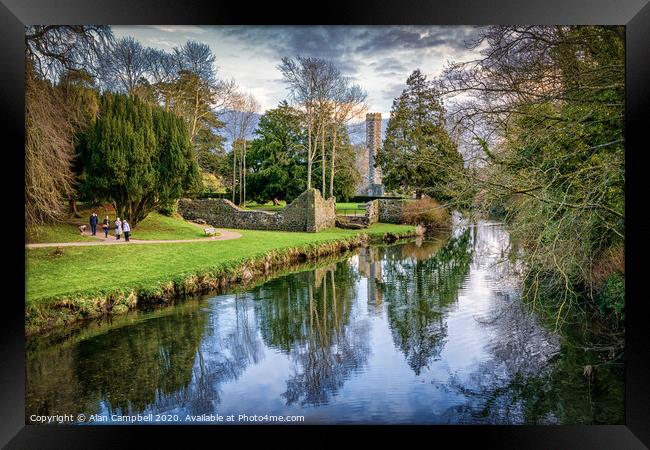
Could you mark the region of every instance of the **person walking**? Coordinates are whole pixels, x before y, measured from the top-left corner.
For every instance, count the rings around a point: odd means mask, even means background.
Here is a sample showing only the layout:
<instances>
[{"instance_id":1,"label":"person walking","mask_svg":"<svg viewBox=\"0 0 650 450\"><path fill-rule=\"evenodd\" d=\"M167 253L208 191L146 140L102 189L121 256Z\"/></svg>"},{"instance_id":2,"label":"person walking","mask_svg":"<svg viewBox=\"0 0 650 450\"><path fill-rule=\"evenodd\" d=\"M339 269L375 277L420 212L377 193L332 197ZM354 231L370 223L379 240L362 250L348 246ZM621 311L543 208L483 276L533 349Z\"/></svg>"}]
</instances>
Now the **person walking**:
<instances>
[{"instance_id":1,"label":"person walking","mask_svg":"<svg viewBox=\"0 0 650 450\"><path fill-rule=\"evenodd\" d=\"M130 226L126 218L122 223L122 228L124 233L125 241L128 242L130 238Z\"/></svg>"},{"instance_id":2,"label":"person walking","mask_svg":"<svg viewBox=\"0 0 650 450\"><path fill-rule=\"evenodd\" d=\"M96 213L94 212L93 212L90 217L91 235L94 236L96 235L96 231L98 222L98 217Z\"/></svg>"},{"instance_id":3,"label":"person walking","mask_svg":"<svg viewBox=\"0 0 650 450\"><path fill-rule=\"evenodd\" d=\"M117 217L115 223L114 222L115 230L116 240L120 240L120 238L122 231L122 223L119 217Z\"/></svg>"},{"instance_id":4,"label":"person walking","mask_svg":"<svg viewBox=\"0 0 650 450\"><path fill-rule=\"evenodd\" d=\"M108 216L107 215L103 221L102 226L102 227L104 231L106 240L108 237L109 228L110 224L110 221Z\"/></svg>"}]
</instances>

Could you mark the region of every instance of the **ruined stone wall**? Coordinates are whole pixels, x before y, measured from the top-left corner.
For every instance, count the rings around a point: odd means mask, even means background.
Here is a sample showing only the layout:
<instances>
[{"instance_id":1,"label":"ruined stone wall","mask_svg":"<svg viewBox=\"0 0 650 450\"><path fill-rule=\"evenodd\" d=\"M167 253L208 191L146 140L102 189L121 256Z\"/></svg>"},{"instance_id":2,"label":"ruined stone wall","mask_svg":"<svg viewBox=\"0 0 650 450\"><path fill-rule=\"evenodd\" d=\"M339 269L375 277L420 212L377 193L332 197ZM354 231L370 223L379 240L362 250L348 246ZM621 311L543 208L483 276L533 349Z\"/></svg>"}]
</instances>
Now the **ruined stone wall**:
<instances>
[{"instance_id":1,"label":"ruined stone wall","mask_svg":"<svg viewBox=\"0 0 650 450\"><path fill-rule=\"evenodd\" d=\"M391 223L396 224L403 223L402 218L402 212L406 201L401 199L380 199L376 201L378 201L379 216L379 221L383 223Z\"/></svg>"},{"instance_id":2,"label":"ruined stone wall","mask_svg":"<svg viewBox=\"0 0 650 450\"><path fill-rule=\"evenodd\" d=\"M335 198L323 199L318 190L312 189L313 194L306 196L308 210L306 231L311 232L316 232L323 229L335 227L336 219Z\"/></svg>"},{"instance_id":3,"label":"ruined stone wall","mask_svg":"<svg viewBox=\"0 0 650 450\"><path fill-rule=\"evenodd\" d=\"M381 221L379 219L380 214L379 213L379 200L373 200L365 204L365 217L367 221L368 225Z\"/></svg>"},{"instance_id":4,"label":"ruined stone wall","mask_svg":"<svg viewBox=\"0 0 650 450\"><path fill-rule=\"evenodd\" d=\"M242 229L290 231L304 231L315 232L335 226L335 206L334 199L324 200L317 189L312 189L304 192L286 207L277 213L264 211L245 210L224 199L180 199L178 209L179 213L187 220L201 219L212 226L217 227Z\"/></svg>"}]
</instances>

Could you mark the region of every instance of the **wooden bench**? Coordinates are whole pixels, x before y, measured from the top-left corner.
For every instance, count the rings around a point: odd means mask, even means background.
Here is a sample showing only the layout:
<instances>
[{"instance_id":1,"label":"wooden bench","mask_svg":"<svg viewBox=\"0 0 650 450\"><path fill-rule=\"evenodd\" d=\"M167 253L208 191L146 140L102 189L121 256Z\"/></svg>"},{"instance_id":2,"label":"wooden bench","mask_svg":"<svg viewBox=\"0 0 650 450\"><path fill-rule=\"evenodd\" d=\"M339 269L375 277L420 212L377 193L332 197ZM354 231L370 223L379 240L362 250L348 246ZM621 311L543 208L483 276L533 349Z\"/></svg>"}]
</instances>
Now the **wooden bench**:
<instances>
[{"instance_id":1,"label":"wooden bench","mask_svg":"<svg viewBox=\"0 0 650 450\"><path fill-rule=\"evenodd\" d=\"M208 228L204 228L204 230L205 234L209 236L217 233L216 229L211 227L206 227Z\"/></svg>"}]
</instances>

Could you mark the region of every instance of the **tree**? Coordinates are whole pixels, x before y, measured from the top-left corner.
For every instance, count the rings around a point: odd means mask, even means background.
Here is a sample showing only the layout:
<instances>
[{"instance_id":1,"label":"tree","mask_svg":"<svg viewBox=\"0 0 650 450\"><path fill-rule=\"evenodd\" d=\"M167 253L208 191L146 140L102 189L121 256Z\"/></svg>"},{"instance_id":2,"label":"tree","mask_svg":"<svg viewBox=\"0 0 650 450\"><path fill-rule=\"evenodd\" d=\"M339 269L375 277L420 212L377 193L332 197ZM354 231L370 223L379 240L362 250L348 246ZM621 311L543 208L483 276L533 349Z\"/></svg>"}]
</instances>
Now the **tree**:
<instances>
[{"instance_id":1,"label":"tree","mask_svg":"<svg viewBox=\"0 0 650 450\"><path fill-rule=\"evenodd\" d=\"M146 77L150 64L149 57L150 55L142 44L132 37L123 37L112 44L106 51L102 53L99 62L99 73L105 88L108 90L133 94L138 84Z\"/></svg>"},{"instance_id":2,"label":"tree","mask_svg":"<svg viewBox=\"0 0 650 450\"><path fill-rule=\"evenodd\" d=\"M312 167L317 155L318 142L321 141L322 170L325 171L325 162L324 145L326 126L329 119L329 101L336 79L340 74L333 64L322 59L298 57L294 59L285 56L278 67L289 90L291 100L295 107L301 110L307 135L307 190L312 187ZM323 178L323 192L326 182Z\"/></svg>"},{"instance_id":3,"label":"tree","mask_svg":"<svg viewBox=\"0 0 650 450\"><path fill-rule=\"evenodd\" d=\"M624 278L624 191L625 181L623 124L625 91L625 63L624 28L615 26L501 26L487 28L470 46L487 45L480 58L470 64L449 64L441 80L441 90L454 103L451 115L455 129L468 138L466 145L477 163L473 183L479 190L479 206L488 211L492 205L502 205L513 236L524 247L524 282L527 296L535 305L543 297L552 306L556 327L560 323L564 313L579 297L601 302L603 309L619 314L624 302L624 288L613 298L603 298L598 294L611 279Z\"/></svg>"},{"instance_id":4,"label":"tree","mask_svg":"<svg viewBox=\"0 0 650 450\"><path fill-rule=\"evenodd\" d=\"M346 77L339 77L332 96L332 122L331 126L332 140L329 187L330 187L330 196L334 196L334 183L336 170L337 156L337 146L339 142L339 130L346 127L349 121L361 115L367 108L365 102L367 95L359 85L353 84ZM354 167L353 166L342 166L345 167Z\"/></svg>"},{"instance_id":5,"label":"tree","mask_svg":"<svg viewBox=\"0 0 650 450\"><path fill-rule=\"evenodd\" d=\"M178 198L186 191L197 187L199 176L198 167L193 157L186 126L182 119L164 109L145 103L136 97L119 94L105 93L101 99L100 114L80 139L79 151L84 163L83 183L82 188L87 194L95 193L114 203L118 216L130 220L134 227L153 210L170 201Z\"/></svg>"},{"instance_id":6,"label":"tree","mask_svg":"<svg viewBox=\"0 0 650 450\"><path fill-rule=\"evenodd\" d=\"M112 39L110 28L105 26L60 26L56 25L42 26L27 26L25 32L26 56L26 101L25 184L25 218L27 227L61 219L65 212L65 198L69 199L74 211L75 181L74 158L75 134L86 126L88 119L95 114L90 74L95 66L99 53Z\"/></svg>"},{"instance_id":7,"label":"tree","mask_svg":"<svg viewBox=\"0 0 650 450\"><path fill-rule=\"evenodd\" d=\"M249 153L249 167L251 172L249 176L249 191L253 199L258 202L282 199L290 202L305 190L305 145L306 137L301 125L301 115L284 100L277 108L269 110L260 118L256 132L257 138L251 142L251 147Z\"/></svg>"},{"instance_id":8,"label":"tree","mask_svg":"<svg viewBox=\"0 0 650 450\"><path fill-rule=\"evenodd\" d=\"M72 169L74 154L74 134L79 125L72 114L65 114L70 108L61 92L47 80L37 79L29 67L26 73L26 111L25 174L25 219L28 227L61 219L64 213L65 200L74 194L74 173Z\"/></svg>"},{"instance_id":9,"label":"tree","mask_svg":"<svg viewBox=\"0 0 650 450\"><path fill-rule=\"evenodd\" d=\"M441 103L439 94L418 68L407 79L407 87L398 98L394 100L383 147L377 158L377 163L382 169L383 181L387 189L395 189L405 191L415 191L418 198L424 193L444 202L452 200L454 196L451 187L452 180L463 172L463 160L445 127L444 109Z\"/></svg>"},{"instance_id":10,"label":"tree","mask_svg":"<svg viewBox=\"0 0 650 450\"><path fill-rule=\"evenodd\" d=\"M232 201L235 202L235 187L238 179L239 181L239 204L244 205L246 197L246 168L247 138L252 131L255 125L255 120L260 107L259 103L251 93L236 95L231 104L231 109L224 113L226 124L226 128L231 140L232 146L232 160L233 164L232 181Z\"/></svg>"},{"instance_id":11,"label":"tree","mask_svg":"<svg viewBox=\"0 0 650 450\"><path fill-rule=\"evenodd\" d=\"M99 58L113 41L112 31L109 26L65 25L32 25L25 27L26 58L30 63L31 67L37 78L48 79L55 82L61 74L67 71L85 70L90 73L95 73Z\"/></svg>"}]
</instances>

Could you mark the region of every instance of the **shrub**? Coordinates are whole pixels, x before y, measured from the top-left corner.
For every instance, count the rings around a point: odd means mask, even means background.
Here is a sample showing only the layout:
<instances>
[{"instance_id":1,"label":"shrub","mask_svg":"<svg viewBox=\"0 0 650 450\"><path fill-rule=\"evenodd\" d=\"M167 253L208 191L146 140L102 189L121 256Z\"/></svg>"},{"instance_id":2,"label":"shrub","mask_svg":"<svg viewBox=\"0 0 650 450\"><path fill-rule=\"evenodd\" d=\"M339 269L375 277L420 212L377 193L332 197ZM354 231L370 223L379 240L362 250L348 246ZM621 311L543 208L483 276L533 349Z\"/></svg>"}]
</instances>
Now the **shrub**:
<instances>
[{"instance_id":1,"label":"shrub","mask_svg":"<svg viewBox=\"0 0 650 450\"><path fill-rule=\"evenodd\" d=\"M423 225L429 227L443 227L449 225L450 217L448 213L444 207L434 199L429 197L424 197L417 200L406 202L402 211L402 222L413 225Z\"/></svg>"},{"instance_id":2,"label":"shrub","mask_svg":"<svg viewBox=\"0 0 650 450\"><path fill-rule=\"evenodd\" d=\"M175 215L177 211L178 207L178 200L171 200L173 201L168 201L163 204L158 210L159 213L166 216L171 217Z\"/></svg>"},{"instance_id":3,"label":"shrub","mask_svg":"<svg viewBox=\"0 0 650 450\"><path fill-rule=\"evenodd\" d=\"M624 275L618 272L616 272L607 278L607 280L596 296L596 300L601 313L605 314L605 315L613 313L617 319L624 320L625 292L625 280Z\"/></svg>"}]
</instances>

